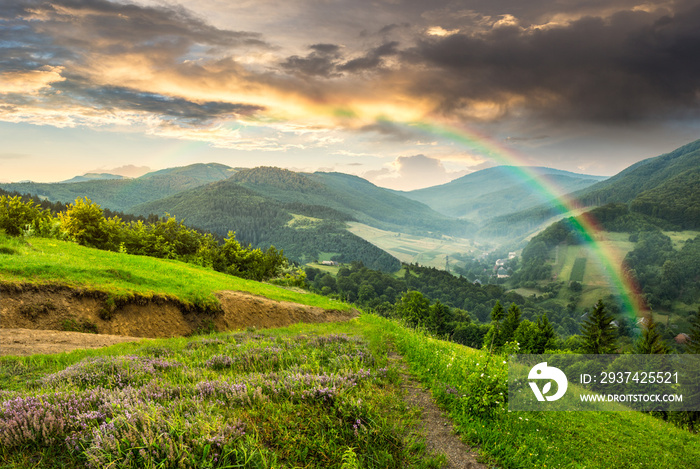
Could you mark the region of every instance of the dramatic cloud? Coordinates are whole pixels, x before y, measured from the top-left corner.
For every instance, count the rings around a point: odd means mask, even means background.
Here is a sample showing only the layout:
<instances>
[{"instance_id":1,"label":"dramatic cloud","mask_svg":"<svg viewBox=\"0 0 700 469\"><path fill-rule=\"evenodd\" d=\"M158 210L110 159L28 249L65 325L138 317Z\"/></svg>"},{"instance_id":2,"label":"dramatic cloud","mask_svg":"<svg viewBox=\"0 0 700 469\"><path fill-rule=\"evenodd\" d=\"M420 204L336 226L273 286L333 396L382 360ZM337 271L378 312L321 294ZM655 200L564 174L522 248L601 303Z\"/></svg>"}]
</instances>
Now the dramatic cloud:
<instances>
[{"instance_id":1,"label":"dramatic cloud","mask_svg":"<svg viewBox=\"0 0 700 469\"><path fill-rule=\"evenodd\" d=\"M222 2L217 0L22 0L0 3L0 122L77 129L88 128L207 143L207 147L255 152L319 151L335 161L313 163L322 166L340 163L342 158L364 158L388 182L399 176L412 182L417 167L438 182L452 176L449 156L473 150L444 136L419 131L420 123L453 128L466 127L541 159L544 154L574 170L590 151L585 140L622 142L623 129L636 130L638 147L651 151L639 142L660 142L668 129L681 129L670 139L675 143L696 135L700 116L700 6L696 0L662 0L645 3L634 0L552 2L548 0L401 0L380 3L371 0ZM379 171L382 161L423 152L427 156L400 161Z\"/></svg>"},{"instance_id":2,"label":"dramatic cloud","mask_svg":"<svg viewBox=\"0 0 700 469\"><path fill-rule=\"evenodd\" d=\"M414 95L434 97L439 112L485 119L497 119L523 111L549 118L631 120L700 114L700 62L695 58L700 47L700 4L686 10L668 14L663 11L628 10L615 12L608 17L589 16L544 27L521 26L513 16L492 24L491 29L440 36L427 36L404 53L404 60L420 68L409 87ZM480 103L484 112L476 112Z\"/></svg>"}]
</instances>

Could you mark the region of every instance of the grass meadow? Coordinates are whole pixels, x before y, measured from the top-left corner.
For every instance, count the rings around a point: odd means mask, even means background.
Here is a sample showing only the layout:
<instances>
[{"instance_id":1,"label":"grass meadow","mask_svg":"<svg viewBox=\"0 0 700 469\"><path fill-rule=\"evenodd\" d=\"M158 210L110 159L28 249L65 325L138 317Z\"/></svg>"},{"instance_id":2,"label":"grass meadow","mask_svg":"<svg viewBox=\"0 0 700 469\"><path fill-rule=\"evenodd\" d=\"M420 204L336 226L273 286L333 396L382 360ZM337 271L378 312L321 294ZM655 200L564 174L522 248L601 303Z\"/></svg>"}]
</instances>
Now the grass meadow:
<instances>
[{"instance_id":1,"label":"grass meadow","mask_svg":"<svg viewBox=\"0 0 700 469\"><path fill-rule=\"evenodd\" d=\"M451 417L462 440L478 447L484 461L502 468L693 468L700 459L700 437L640 412L508 412L507 407L507 358L439 340L378 316L365 314L346 323L314 324L259 331L221 333L188 338L149 340L90 351L78 351L58 355L0 359L0 468L81 467L197 467L208 468L241 467L440 467L443 458L425 453L425 441L412 430L416 415L403 404L399 371L390 365L386 355L392 349L402 354L409 367Z\"/></svg>"},{"instance_id":2,"label":"grass meadow","mask_svg":"<svg viewBox=\"0 0 700 469\"><path fill-rule=\"evenodd\" d=\"M243 279L191 264L176 261L97 250L54 239L32 238L27 242L22 239L0 236L0 281L8 283L59 284L79 288L105 291L116 297L135 295L150 297L156 295L177 298L185 303L205 308L219 302L212 293L223 290L235 290L247 292L280 301L288 301L331 309L347 310L351 306L319 295L286 289L274 285Z\"/></svg>"}]
</instances>

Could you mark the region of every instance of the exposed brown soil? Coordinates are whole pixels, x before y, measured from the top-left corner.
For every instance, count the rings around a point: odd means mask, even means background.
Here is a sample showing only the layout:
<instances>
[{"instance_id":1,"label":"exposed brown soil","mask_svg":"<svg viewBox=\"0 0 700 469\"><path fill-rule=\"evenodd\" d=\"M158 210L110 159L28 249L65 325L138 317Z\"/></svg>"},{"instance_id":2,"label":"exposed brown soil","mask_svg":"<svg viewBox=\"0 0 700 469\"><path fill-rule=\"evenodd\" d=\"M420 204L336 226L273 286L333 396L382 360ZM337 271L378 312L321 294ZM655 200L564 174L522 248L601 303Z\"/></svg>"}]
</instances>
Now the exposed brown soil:
<instances>
[{"instance_id":1,"label":"exposed brown soil","mask_svg":"<svg viewBox=\"0 0 700 469\"><path fill-rule=\"evenodd\" d=\"M424 435L428 452L445 455L447 463L442 469L487 469L491 467L477 461L478 453L467 445L455 434L452 422L448 416L438 408L428 391L424 390L420 383L410 374L402 357L394 353L389 353L389 360L398 366L403 381L402 388L405 393L405 400L409 406L421 410L420 421L418 430Z\"/></svg>"},{"instance_id":2,"label":"exposed brown soil","mask_svg":"<svg viewBox=\"0 0 700 469\"><path fill-rule=\"evenodd\" d=\"M77 349L98 348L113 345L118 343L142 340L141 338L122 336L47 330L11 329L1 328L0 333L0 355L10 355L23 356L37 354L50 354L71 351Z\"/></svg>"},{"instance_id":3,"label":"exposed brown soil","mask_svg":"<svg viewBox=\"0 0 700 469\"><path fill-rule=\"evenodd\" d=\"M42 337L46 338L46 346L53 344L57 352L77 347L68 345L71 339L58 333L28 337L25 333L9 332L5 329L16 329L62 331L68 328L99 333L104 341L108 340L102 335L109 335L136 338L158 338L184 336L198 332L212 330L221 331L255 327L259 328L280 327L300 322L314 323L347 320L355 316L357 312L341 312L287 302L280 302L242 292L232 291L223 291L216 294L221 303L221 311L217 313L187 312L187 308L175 300L160 298L151 299L137 298L116 308L109 319L105 319L105 295L93 292L87 292L54 286L25 285L1 288L0 295L0 355L19 354L22 343L30 350L21 354L43 353L35 350Z\"/></svg>"}]
</instances>

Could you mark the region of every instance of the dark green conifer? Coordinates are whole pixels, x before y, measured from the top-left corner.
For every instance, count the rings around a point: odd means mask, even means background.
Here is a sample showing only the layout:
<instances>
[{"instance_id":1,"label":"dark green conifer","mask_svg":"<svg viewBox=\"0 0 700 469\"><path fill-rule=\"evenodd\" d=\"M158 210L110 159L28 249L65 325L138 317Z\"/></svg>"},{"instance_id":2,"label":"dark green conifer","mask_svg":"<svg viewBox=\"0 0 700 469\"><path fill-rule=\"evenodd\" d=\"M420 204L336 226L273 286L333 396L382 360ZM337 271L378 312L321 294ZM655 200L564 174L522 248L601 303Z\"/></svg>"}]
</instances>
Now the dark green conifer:
<instances>
[{"instance_id":1,"label":"dark green conifer","mask_svg":"<svg viewBox=\"0 0 700 469\"><path fill-rule=\"evenodd\" d=\"M581 329L584 343L581 349L583 353L592 354L598 354L615 353L616 347L617 332L614 323L614 318L606 311L604 302L600 299L583 323Z\"/></svg>"}]
</instances>

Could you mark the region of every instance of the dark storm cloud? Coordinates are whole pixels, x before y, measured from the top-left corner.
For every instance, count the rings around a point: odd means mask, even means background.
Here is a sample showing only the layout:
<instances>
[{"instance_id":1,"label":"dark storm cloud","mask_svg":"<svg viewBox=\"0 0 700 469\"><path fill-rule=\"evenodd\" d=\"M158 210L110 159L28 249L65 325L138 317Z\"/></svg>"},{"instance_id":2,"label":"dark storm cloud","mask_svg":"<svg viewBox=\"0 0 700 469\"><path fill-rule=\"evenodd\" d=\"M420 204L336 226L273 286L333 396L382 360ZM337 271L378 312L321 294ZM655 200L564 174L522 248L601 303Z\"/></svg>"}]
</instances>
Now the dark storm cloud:
<instances>
[{"instance_id":1,"label":"dark storm cloud","mask_svg":"<svg viewBox=\"0 0 700 469\"><path fill-rule=\"evenodd\" d=\"M382 66L384 57L395 55L398 53L398 42L388 42L370 50L363 56L353 59L339 66L337 70L344 72L356 73L358 72L377 69Z\"/></svg>"},{"instance_id":2,"label":"dark storm cloud","mask_svg":"<svg viewBox=\"0 0 700 469\"><path fill-rule=\"evenodd\" d=\"M333 55L338 53L340 49L340 46L333 44L313 44L309 48L321 54L328 55Z\"/></svg>"},{"instance_id":3,"label":"dark storm cloud","mask_svg":"<svg viewBox=\"0 0 700 469\"><path fill-rule=\"evenodd\" d=\"M398 54L398 42L393 41L382 44L367 51L362 56L347 60L342 56L340 46L329 44L318 44L310 46L311 52L303 57L296 55L291 56L281 63L282 67L290 73L327 78L339 77L344 72L352 74L381 68L384 58L390 56Z\"/></svg>"},{"instance_id":4,"label":"dark storm cloud","mask_svg":"<svg viewBox=\"0 0 700 469\"><path fill-rule=\"evenodd\" d=\"M410 131L395 124L389 121L381 120L372 124L366 125L358 129L360 132L375 132L383 136L389 140L404 142L418 139L419 134L410 132Z\"/></svg>"},{"instance_id":5,"label":"dark storm cloud","mask_svg":"<svg viewBox=\"0 0 700 469\"><path fill-rule=\"evenodd\" d=\"M97 88L82 88L82 95L103 110L117 110L142 111L166 117L175 118L182 122L202 124L216 118L252 114L263 109L262 107L249 105L221 102L194 102L181 98L174 98L154 93L148 93L120 87L101 87ZM69 91L75 84L66 85L62 84L54 85L56 89Z\"/></svg>"},{"instance_id":6,"label":"dark storm cloud","mask_svg":"<svg viewBox=\"0 0 700 469\"><path fill-rule=\"evenodd\" d=\"M700 62L697 58L700 48L700 5L660 17L641 11L618 12L608 18L584 17L567 25L541 29L526 29L519 26L497 27L479 34L456 34L445 37L425 38L403 54L404 60L428 71L416 72L412 93L437 97L440 111L448 113L455 111L467 100L491 100L502 105L505 113L512 104L522 106L550 117L563 117L622 120L700 112Z\"/></svg>"},{"instance_id":7,"label":"dark storm cloud","mask_svg":"<svg viewBox=\"0 0 700 469\"><path fill-rule=\"evenodd\" d=\"M285 71L295 74L327 78L340 76L336 70L338 61L340 57L340 46L333 44L316 44L308 47L313 51L303 57L294 55L287 58L281 65Z\"/></svg>"},{"instance_id":8,"label":"dark storm cloud","mask_svg":"<svg viewBox=\"0 0 700 469\"><path fill-rule=\"evenodd\" d=\"M118 86L93 83L89 70L114 58L127 62L131 60L155 63L163 72L185 76L202 72L203 68L188 60L209 60L231 75L238 70L230 59L208 59L212 53L226 57L239 47L270 49L258 33L224 30L213 27L181 7L150 7L99 0L60 0L51 3L27 0L0 4L0 73L10 77L50 70L60 73L61 80L30 94L11 92L3 94L3 110L8 112L33 106L59 108L63 106L87 107L99 111L142 111L176 121L181 124L206 123L218 117L246 114L261 110L260 106L208 101L203 102L171 97Z\"/></svg>"},{"instance_id":9,"label":"dark storm cloud","mask_svg":"<svg viewBox=\"0 0 700 469\"><path fill-rule=\"evenodd\" d=\"M111 49L116 53L122 52L124 48L137 49L144 47L154 49L162 47L175 50L185 48L194 44L232 47L244 45L265 46L258 33L224 30L213 27L181 7L175 6L150 7L130 4L115 3L105 0L61 0L50 3L41 1L24 0L7 9L3 6L0 16L5 17L12 15L16 18L38 19L36 30L40 33L49 34L65 46L93 48L100 47ZM70 30L58 30L69 26Z\"/></svg>"}]
</instances>

